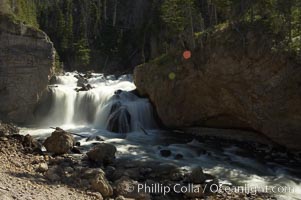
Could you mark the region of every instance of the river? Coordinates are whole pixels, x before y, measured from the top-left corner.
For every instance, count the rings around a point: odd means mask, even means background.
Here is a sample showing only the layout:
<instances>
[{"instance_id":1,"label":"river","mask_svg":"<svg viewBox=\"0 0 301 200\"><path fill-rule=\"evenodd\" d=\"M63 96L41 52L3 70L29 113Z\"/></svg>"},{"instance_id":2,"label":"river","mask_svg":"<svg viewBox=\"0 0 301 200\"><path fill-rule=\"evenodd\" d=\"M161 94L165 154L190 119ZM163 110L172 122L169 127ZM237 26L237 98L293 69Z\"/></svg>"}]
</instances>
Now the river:
<instances>
[{"instance_id":1,"label":"river","mask_svg":"<svg viewBox=\"0 0 301 200\"><path fill-rule=\"evenodd\" d=\"M47 116L40 114L33 126L21 128L21 134L30 134L38 139L44 139L54 130L48 127L60 127L71 132L85 136L76 138L84 151L89 149L94 143L98 143L100 138L107 142L115 145L118 149L117 158L126 158L134 160L157 161L164 163L172 163L183 169L189 169L196 166L201 166L205 171L218 177L221 183L231 185L263 188L267 186L288 189L284 191L280 191L277 197L281 199L301 199L301 186L300 182L301 170L300 160L291 160L285 157L286 161L281 163L255 158L240 145L232 144L221 145L213 140L209 141L190 136L176 135L164 130L160 130L154 116L154 110L148 99L138 97L135 93L135 86L131 75L125 75L118 77L94 73L83 79L84 74L80 75L74 72L69 72L61 76L57 76L55 82L49 86L49 94L46 102L39 107ZM166 157L161 156L160 150L170 150L170 155ZM89 88L81 88L84 86Z\"/></svg>"}]
</instances>

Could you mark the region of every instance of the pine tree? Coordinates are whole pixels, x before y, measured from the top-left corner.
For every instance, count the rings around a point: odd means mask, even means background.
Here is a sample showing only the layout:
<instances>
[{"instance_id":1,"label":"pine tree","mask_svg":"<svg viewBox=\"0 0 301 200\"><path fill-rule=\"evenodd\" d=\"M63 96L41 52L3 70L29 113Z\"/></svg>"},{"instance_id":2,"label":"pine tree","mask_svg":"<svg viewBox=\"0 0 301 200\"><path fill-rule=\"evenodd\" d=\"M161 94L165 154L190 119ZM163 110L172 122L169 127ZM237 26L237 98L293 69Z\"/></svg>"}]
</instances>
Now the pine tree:
<instances>
[{"instance_id":1,"label":"pine tree","mask_svg":"<svg viewBox=\"0 0 301 200\"><path fill-rule=\"evenodd\" d=\"M195 48L195 40L194 35L195 23L200 23L201 17L199 13L196 9L195 4L193 0L167 0L162 3L161 9L161 16L166 25L168 31L169 37L177 36L181 41L183 47L193 49Z\"/></svg>"}]
</instances>

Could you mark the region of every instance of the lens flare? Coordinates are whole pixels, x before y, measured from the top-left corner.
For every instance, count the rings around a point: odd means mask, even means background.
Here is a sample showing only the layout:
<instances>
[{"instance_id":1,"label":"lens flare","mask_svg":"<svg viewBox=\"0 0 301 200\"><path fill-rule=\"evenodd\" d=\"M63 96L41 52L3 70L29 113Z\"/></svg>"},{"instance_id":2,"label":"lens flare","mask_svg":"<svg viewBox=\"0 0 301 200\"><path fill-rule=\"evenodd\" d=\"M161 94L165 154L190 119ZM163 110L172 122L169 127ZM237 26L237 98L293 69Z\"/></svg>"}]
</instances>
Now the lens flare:
<instances>
[{"instance_id":1,"label":"lens flare","mask_svg":"<svg viewBox=\"0 0 301 200\"><path fill-rule=\"evenodd\" d=\"M170 72L172 73L168 73L170 74L168 75L170 80L174 80L176 78L176 74L174 72Z\"/></svg>"},{"instance_id":2,"label":"lens flare","mask_svg":"<svg viewBox=\"0 0 301 200\"><path fill-rule=\"evenodd\" d=\"M191 51L187 50L183 52L183 56L185 60L186 58L186 60L191 58Z\"/></svg>"}]
</instances>

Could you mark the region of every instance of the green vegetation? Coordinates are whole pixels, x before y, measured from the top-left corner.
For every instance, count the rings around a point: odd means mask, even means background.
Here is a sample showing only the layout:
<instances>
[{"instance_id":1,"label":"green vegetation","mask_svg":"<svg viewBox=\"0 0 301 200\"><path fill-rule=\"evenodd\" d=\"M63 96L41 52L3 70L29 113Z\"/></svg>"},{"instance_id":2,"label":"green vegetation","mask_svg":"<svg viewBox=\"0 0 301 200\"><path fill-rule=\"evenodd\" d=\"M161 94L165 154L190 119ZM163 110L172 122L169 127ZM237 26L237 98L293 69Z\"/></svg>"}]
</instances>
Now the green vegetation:
<instances>
[{"instance_id":1,"label":"green vegetation","mask_svg":"<svg viewBox=\"0 0 301 200\"><path fill-rule=\"evenodd\" d=\"M301 1L297 0L202 0L198 1L170 0L165 0L161 7L162 17L169 30L175 36L176 35L188 33L186 37L182 37L185 48L192 49L196 46L193 45L195 39L199 40L202 37L206 37L212 30L219 29L223 29L230 25L235 29L241 24L247 25L247 27L252 28L254 24L259 22L264 24L264 28L270 32L270 38L274 43L273 50L285 52L290 54L296 58L301 58ZM189 36L189 31L191 34L191 30L193 34Z\"/></svg>"},{"instance_id":2,"label":"green vegetation","mask_svg":"<svg viewBox=\"0 0 301 200\"><path fill-rule=\"evenodd\" d=\"M161 56L157 57L149 62L155 64L159 65L163 65L167 63L172 63L173 59L174 61L173 57L168 54L162 54Z\"/></svg>"},{"instance_id":3,"label":"green vegetation","mask_svg":"<svg viewBox=\"0 0 301 200\"><path fill-rule=\"evenodd\" d=\"M3 0L1 1L0 2L0 13L1 15L6 14L10 12L11 12L10 8L9 4L10 5L8 0Z\"/></svg>"},{"instance_id":4,"label":"green vegetation","mask_svg":"<svg viewBox=\"0 0 301 200\"><path fill-rule=\"evenodd\" d=\"M129 19L131 16L131 2L127 1L87 0L36 0L38 19L41 29L47 33L53 41L62 61L67 68L87 70L88 68L101 69L105 68L112 63L122 68L127 67L132 64L133 57L144 57L147 61L148 57L144 52L145 40L146 34L151 30L149 21L144 21L139 24L130 24ZM152 18L144 18L148 20Z\"/></svg>"},{"instance_id":5,"label":"green vegetation","mask_svg":"<svg viewBox=\"0 0 301 200\"><path fill-rule=\"evenodd\" d=\"M39 27L37 20L37 14L36 5L34 1L35 0L9 0L10 2L9 1L11 11L15 14L16 19L17 19L31 26L35 27Z\"/></svg>"},{"instance_id":6,"label":"green vegetation","mask_svg":"<svg viewBox=\"0 0 301 200\"><path fill-rule=\"evenodd\" d=\"M262 1L256 0L258 1L246 1L247 3L243 6L241 5L243 1L230 1L231 3L228 10L232 10L231 14L229 18L233 22L239 23L246 22L250 24L256 21L262 21L265 25L273 34L271 39L273 39L275 43L275 48L279 50L283 50L289 52L293 54L300 54L300 50L301 18L301 2L297 0L268 0ZM221 9L225 7L221 7Z\"/></svg>"},{"instance_id":7,"label":"green vegetation","mask_svg":"<svg viewBox=\"0 0 301 200\"><path fill-rule=\"evenodd\" d=\"M62 63L66 68L84 70L91 68L100 70L112 67L122 70L154 59L169 52L180 51L187 49L192 50L199 47L202 40L217 29L221 30L230 27L237 28L242 23L251 29L255 23L260 22L269 33L274 44L273 50L287 53L296 58L301 58L301 1L297 0L171 0L157 1L147 0L139 6L135 0L118 0L114 1L104 0L8 0L11 8L17 18L32 26L39 27L46 32L54 43Z\"/></svg>"}]
</instances>

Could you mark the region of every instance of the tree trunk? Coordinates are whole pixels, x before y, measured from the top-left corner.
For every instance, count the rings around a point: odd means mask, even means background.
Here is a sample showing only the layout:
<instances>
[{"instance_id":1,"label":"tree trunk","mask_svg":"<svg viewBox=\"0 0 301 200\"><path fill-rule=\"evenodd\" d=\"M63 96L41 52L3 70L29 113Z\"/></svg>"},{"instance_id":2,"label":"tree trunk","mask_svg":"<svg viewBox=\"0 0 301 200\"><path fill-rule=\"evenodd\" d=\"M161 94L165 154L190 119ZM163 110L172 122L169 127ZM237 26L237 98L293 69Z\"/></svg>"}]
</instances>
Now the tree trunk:
<instances>
[{"instance_id":1,"label":"tree trunk","mask_svg":"<svg viewBox=\"0 0 301 200\"><path fill-rule=\"evenodd\" d=\"M219 24L218 23L217 14L217 10L215 4L214 7L214 13L215 21L215 25Z\"/></svg>"},{"instance_id":2,"label":"tree trunk","mask_svg":"<svg viewBox=\"0 0 301 200\"><path fill-rule=\"evenodd\" d=\"M105 23L107 20L107 0L104 0L103 6L104 18Z\"/></svg>"},{"instance_id":3,"label":"tree trunk","mask_svg":"<svg viewBox=\"0 0 301 200\"><path fill-rule=\"evenodd\" d=\"M87 9L88 4L84 4L82 8L82 10L84 18L84 27L85 31L84 29L85 38L88 39L88 21L89 23L88 14L88 7Z\"/></svg>"},{"instance_id":4,"label":"tree trunk","mask_svg":"<svg viewBox=\"0 0 301 200\"><path fill-rule=\"evenodd\" d=\"M207 3L207 7L209 18L209 25L211 28L212 24L212 15L211 2L209 4L209 0Z\"/></svg>"},{"instance_id":5,"label":"tree trunk","mask_svg":"<svg viewBox=\"0 0 301 200\"><path fill-rule=\"evenodd\" d=\"M192 8L190 4L189 8L190 20L191 31L191 35L192 49L196 49L195 48L196 44L195 46L194 32L193 19L192 12Z\"/></svg>"},{"instance_id":6,"label":"tree trunk","mask_svg":"<svg viewBox=\"0 0 301 200\"><path fill-rule=\"evenodd\" d=\"M144 63L146 62L145 53L145 46L146 36L146 32L144 32L143 40L141 52L142 60L143 64Z\"/></svg>"},{"instance_id":7,"label":"tree trunk","mask_svg":"<svg viewBox=\"0 0 301 200\"><path fill-rule=\"evenodd\" d=\"M113 26L114 28L116 24L117 14L117 8L118 0L115 0L114 9L113 22Z\"/></svg>"},{"instance_id":8,"label":"tree trunk","mask_svg":"<svg viewBox=\"0 0 301 200\"><path fill-rule=\"evenodd\" d=\"M250 19L251 17L251 23L255 22L254 21L254 8L252 4L251 7L251 12L250 15L251 13Z\"/></svg>"},{"instance_id":9,"label":"tree trunk","mask_svg":"<svg viewBox=\"0 0 301 200\"><path fill-rule=\"evenodd\" d=\"M106 58L103 69L105 71L107 64L109 60L109 56L107 54Z\"/></svg>"}]
</instances>

